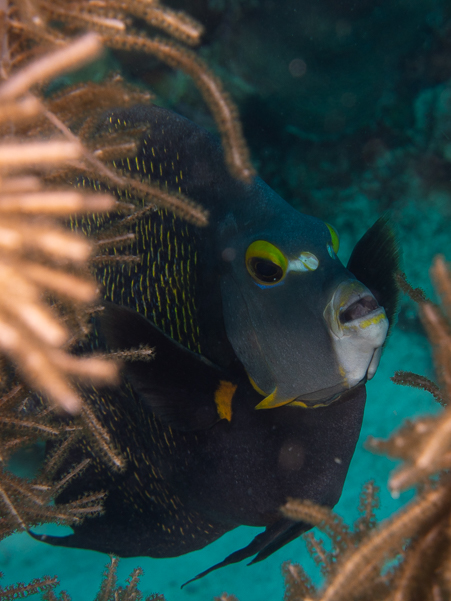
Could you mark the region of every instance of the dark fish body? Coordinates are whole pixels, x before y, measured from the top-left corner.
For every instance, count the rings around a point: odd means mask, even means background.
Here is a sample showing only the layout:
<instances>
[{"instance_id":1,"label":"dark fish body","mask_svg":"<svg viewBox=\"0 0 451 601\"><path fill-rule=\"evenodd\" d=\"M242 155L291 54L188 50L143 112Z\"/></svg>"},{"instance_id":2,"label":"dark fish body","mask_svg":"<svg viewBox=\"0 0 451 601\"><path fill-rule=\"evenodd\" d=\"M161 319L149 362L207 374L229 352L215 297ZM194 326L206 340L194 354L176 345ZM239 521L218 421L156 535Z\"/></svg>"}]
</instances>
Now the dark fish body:
<instances>
[{"instance_id":1,"label":"dark fish body","mask_svg":"<svg viewBox=\"0 0 451 601\"><path fill-rule=\"evenodd\" d=\"M282 517L279 510L289 497L305 498L331 507L338 501L360 430L365 401L365 381L374 375L388 326L395 316L397 253L393 235L385 219L379 220L358 244L346 269L336 257L334 231L320 220L298 213L258 178L251 184L238 183L227 172L219 142L204 130L178 115L157 107L138 107L108 115L99 132L146 125L138 155L115 165L165 189L183 193L210 211L208 227L195 227L163 210L147 211L129 224L119 216L85 218L72 224L88 234L116 228L136 234L130 251L140 262L100 262L97 273L104 290L105 309L95 323L92 345L117 350L135 349L144 344L156 347L154 361L126 363L121 389L85 391L90 405L128 461L124 473L113 473L84 440L73 453L72 462L86 455L95 457L87 472L60 495L60 502L75 498L86 491L107 489L104 515L85 521L70 537L46 537L52 544L93 549L121 556L174 557L203 547L231 529L243 524L267 528L245 548L233 554L215 568L255 555L254 562L263 559L308 528ZM84 179L83 185L102 186ZM117 192L123 201L128 195Z\"/></svg>"}]
</instances>

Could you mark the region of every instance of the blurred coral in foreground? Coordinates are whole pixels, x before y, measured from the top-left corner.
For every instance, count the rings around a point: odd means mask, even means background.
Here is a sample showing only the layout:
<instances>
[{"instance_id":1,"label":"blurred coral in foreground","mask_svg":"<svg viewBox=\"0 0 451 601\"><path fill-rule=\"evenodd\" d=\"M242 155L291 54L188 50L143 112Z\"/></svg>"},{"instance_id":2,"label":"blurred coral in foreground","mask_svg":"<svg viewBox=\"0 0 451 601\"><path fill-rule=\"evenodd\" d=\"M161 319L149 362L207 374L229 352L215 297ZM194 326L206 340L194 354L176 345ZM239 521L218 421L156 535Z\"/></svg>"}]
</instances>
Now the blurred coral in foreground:
<instances>
[{"instance_id":1,"label":"blurred coral in foreground","mask_svg":"<svg viewBox=\"0 0 451 601\"><path fill-rule=\"evenodd\" d=\"M199 45L204 27L184 12L173 10L157 0L54 0L50 2L43 0L17 0L8 21L9 32L15 42L12 63L18 65L29 59L30 53L41 52L46 48L66 43L68 38L86 31L96 31L104 45L114 49L138 52L153 56L170 67L181 70L192 78L213 115L223 142L225 159L232 174L239 179L249 181L255 176L236 107L220 80L190 47ZM153 28L169 37L148 36L137 29L136 24L140 19Z\"/></svg>"},{"instance_id":2,"label":"blurred coral in foreground","mask_svg":"<svg viewBox=\"0 0 451 601\"><path fill-rule=\"evenodd\" d=\"M71 189L49 189L41 179L52 170L80 158L84 150L78 140L68 141L54 135L47 140L18 137L13 134L4 136L0 149L0 348L16 365L26 380L50 399L54 404L71 413L79 412L81 405L80 398L68 382L67 377L78 376L100 383L116 381L117 370L113 362L92 358L77 358L66 352L72 336L77 334L68 325L68 321L83 323L82 306L95 300L98 286L87 273L86 266L93 249L89 241L68 231L60 223L62 218L78 212L112 210L116 201L109 195L82 194ZM8 130L12 132L24 121L36 118L46 110L42 103L30 93L30 88L98 56L101 46L95 34L90 34L48 55L44 55L13 75L0 86L0 111L3 128L8 122ZM51 293L56 305L63 303L66 316L64 324L55 307L51 308L43 293Z\"/></svg>"},{"instance_id":3,"label":"blurred coral in foreground","mask_svg":"<svg viewBox=\"0 0 451 601\"><path fill-rule=\"evenodd\" d=\"M66 141L58 135L28 137L19 133L22 126L45 114L47 108L29 90L43 84L49 79L95 58L102 49L97 36L90 34L52 53L42 56L15 73L0 85L0 124L3 134L0 146L0 350L3 357L1 361L0 434L0 500L1 512L0 539L16 530L26 530L32 525L46 522L75 523L102 510L103 491L86 496L64 506L56 507L51 500L75 477L86 468L87 461L76 464L55 483L52 477L71 439L78 435L80 428L57 420L52 408L85 415L86 410L74 383L85 381L113 384L117 380L118 368L112 361L94 357L77 358L69 352L72 342L87 333L86 309L97 299L97 284L89 274L88 261L93 252L93 243L63 227L63 220L75 213L108 211L115 207L116 201L109 195L82 194L70 188L51 187L44 181L53 170L69 164L83 154L82 144L77 140ZM55 449L37 477L27 480L11 473L7 468L10 455L18 449L43 439L52 440L63 437L63 444ZM3 592L3 596L21 596L47 590L50 579L44 579ZM42 399L32 395L28 385L40 392ZM51 408L46 407L43 398L51 400ZM2 74L7 75L4 54Z\"/></svg>"}]
</instances>

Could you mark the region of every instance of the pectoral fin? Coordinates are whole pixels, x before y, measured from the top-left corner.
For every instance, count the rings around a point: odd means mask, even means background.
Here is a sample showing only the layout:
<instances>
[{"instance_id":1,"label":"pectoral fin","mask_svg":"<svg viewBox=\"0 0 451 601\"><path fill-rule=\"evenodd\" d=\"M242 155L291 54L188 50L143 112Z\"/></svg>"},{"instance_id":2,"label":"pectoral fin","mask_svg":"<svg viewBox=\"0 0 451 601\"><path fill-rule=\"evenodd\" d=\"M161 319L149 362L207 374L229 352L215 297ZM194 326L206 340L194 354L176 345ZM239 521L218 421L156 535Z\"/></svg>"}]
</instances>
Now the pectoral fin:
<instances>
[{"instance_id":1,"label":"pectoral fin","mask_svg":"<svg viewBox=\"0 0 451 601\"><path fill-rule=\"evenodd\" d=\"M138 348L143 344L155 348L155 358L150 361L140 361L126 362L124 369L127 378L144 403L160 420L174 428L185 431L193 431L208 428L221 419L232 420L232 401L237 385L225 372L200 355L189 350L166 335L143 316L128 308L105 302L105 308L99 319L99 328L109 348L114 351Z\"/></svg>"}]
</instances>

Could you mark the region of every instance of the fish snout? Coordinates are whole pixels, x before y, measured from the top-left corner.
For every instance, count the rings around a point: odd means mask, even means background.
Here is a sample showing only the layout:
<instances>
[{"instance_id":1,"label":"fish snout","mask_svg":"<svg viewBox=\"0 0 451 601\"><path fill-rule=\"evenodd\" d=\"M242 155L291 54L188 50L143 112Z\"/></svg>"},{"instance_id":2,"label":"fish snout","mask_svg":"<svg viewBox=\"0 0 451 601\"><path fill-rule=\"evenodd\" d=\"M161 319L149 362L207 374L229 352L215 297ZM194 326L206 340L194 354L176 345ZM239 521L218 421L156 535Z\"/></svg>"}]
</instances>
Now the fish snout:
<instances>
[{"instance_id":1,"label":"fish snout","mask_svg":"<svg viewBox=\"0 0 451 601\"><path fill-rule=\"evenodd\" d=\"M360 282L354 279L342 281L334 292L323 314L329 329L340 371L344 376L347 386L351 388L364 379L370 379L374 376L380 360L381 348L385 341L389 325L384 308L380 306L371 291Z\"/></svg>"}]
</instances>

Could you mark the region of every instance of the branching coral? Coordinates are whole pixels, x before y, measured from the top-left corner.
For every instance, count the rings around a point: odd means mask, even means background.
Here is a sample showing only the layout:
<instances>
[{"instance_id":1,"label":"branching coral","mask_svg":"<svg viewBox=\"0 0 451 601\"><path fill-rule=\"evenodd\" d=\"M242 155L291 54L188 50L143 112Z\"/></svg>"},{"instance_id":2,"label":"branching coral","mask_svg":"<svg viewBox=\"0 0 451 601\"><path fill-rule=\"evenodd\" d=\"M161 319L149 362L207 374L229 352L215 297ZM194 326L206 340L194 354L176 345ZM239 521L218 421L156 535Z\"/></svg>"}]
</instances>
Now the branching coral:
<instances>
[{"instance_id":1,"label":"branching coral","mask_svg":"<svg viewBox=\"0 0 451 601\"><path fill-rule=\"evenodd\" d=\"M25 386L18 384L11 391L0 398L1 415L0 420L1 429L0 440L0 504L1 510L0 539L17 530L27 530L30 526L46 522L55 522L67 524L79 523L89 516L99 514L102 509L103 492L86 495L66 505L55 506L52 501L72 480L85 470L89 462L85 460L72 466L69 472L55 480L54 474L68 450L68 445L82 430L72 425L64 425L52 417L52 411L32 397ZM51 440L61 439L66 440L51 453L37 477L27 480L11 473L6 467L9 457L17 449L43 439ZM29 411L32 404L34 411Z\"/></svg>"},{"instance_id":2,"label":"branching coral","mask_svg":"<svg viewBox=\"0 0 451 601\"><path fill-rule=\"evenodd\" d=\"M138 588L139 583L143 573L142 568L135 568L128 577L125 587L117 584L117 576L118 558L111 557L110 562L106 565L101 584L97 595L94 601L164 601L163 595L153 593L145 597ZM0 587L0 601L11 601L14 599L25 598L38 593L42 594L43 601L71 601L71 597L64 590L58 595L55 594L55 588L59 585L58 578L45 576L34 580L28 584L19 583L6 587Z\"/></svg>"},{"instance_id":3,"label":"branching coral","mask_svg":"<svg viewBox=\"0 0 451 601\"><path fill-rule=\"evenodd\" d=\"M72 190L47 190L42 178L56 165L65 165L81 156L83 151L78 140L65 141L55 138L48 140L26 140L16 136L6 137L0 148L0 213L2 217L0 236L0 347L18 366L23 376L59 406L70 412L79 411L81 404L80 398L68 383L67 376L78 375L99 382L114 382L117 371L113 363L96 359L78 359L65 352L74 333L47 304L43 299L43 292L52 293L54 299L61 299L65 309L66 321L80 321L81 305L95 301L98 287L83 267L92 252L92 245L86 240L62 228L58 220L72 213L111 210L116 202L108 195L81 194ZM38 115L45 113L45 108L37 98L29 96L30 87L51 77L97 55L100 49L99 40L91 34L83 39L48 56L40 58L15 75L0 87L0 103L13 106L32 98ZM12 120L17 129L27 117L19 112Z\"/></svg>"},{"instance_id":4,"label":"branching coral","mask_svg":"<svg viewBox=\"0 0 451 601\"><path fill-rule=\"evenodd\" d=\"M243 136L235 105L223 87L221 82L208 67L186 44L193 46L198 45L204 27L184 13L171 10L156 0L144 2L140 0L128 1L112 0L97 2L86 0L69 1L57 0L50 2L43 0L17 2L9 20L12 37L21 36L10 59L13 65L20 64L28 58L31 51L36 48L36 42L41 49L43 43L57 45L64 43L65 38L86 30L97 31L103 43L112 48L143 52L154 56L174 68L182 70L193 78L214 116L223 140L226 161L233 175L245 181L251 180L255 172L250 162L248 149ZM153 27L169 35L170 39L143 35L133 27L133 18L143 19Z\"/></svg>"},{"instance_id":5,"label":"branching coral","mask_svg":"<svg viewBox=\"0 0 451 601\"><path fill-rule=\"evenodd\" d=\"M370 440L369 447L373 450L384 453L393 458L401 459L405 462L391 476L389 486L395 494L414 485L418 485L437 472L451 467L451 448L450 439L451 417L450 401L451 395L451 276L442 257L436 257L431 272L437 292L442 300L441 307L425 299L420 302L420 313L421 319L433 348L434 360L440 387L414 375L396 374L394 380L395 382L416 387L425 388L446 407L444 412L434 417L421 418L407 424L386 441Z\"/></svg>"},{"instance_id":6,"label":"branching coral","mask_svg":"<svg viewBox=\"0 0 451 601\"><path fill-rule=\"evenodd\" d=\"M31 102L33 118L39 118L46 110L42 102L30 94L30 88L95 57L100 51L99 39L91 33L77 42L37 59L0 86L0 107L7 106L8 128L14 135L5 135L0 148L0 249L0 340L3 395L1 399L0 474L1 538L18 529L25 530L33 524L47 522L74 523L101 512L102 492L86 496L64 506L55 507L51 501L69 482L87 467L86 461L74 466L56 482L52 477L69 439L73 439L80 427L63 425L56 420L53 411L31 394L21 379L37 389L57 407L71 413L82 412L83 419L87 411L71 379L113 384L117 378L117 367L112 361L93 357L77 358L69 352L73 340L86 334L87 328L84 308L97 299L97 285L87 270L87 261L93 252L93 244L63 227L61 220L71 214L92 211L100 212L113 209L117 202L108 195L83 194L72 189L49 189L45 182L52 169L67 165L84 154L79 140L64 141L59 137L25 139L18 133L30 117L30 111L21 109ZM39 475L30 481L9 473L7 466L11 453L22 446L44 439L58 439L63 440ZM18 373L14 373L6 357L17 367Z\"/></svg>"}]
</instances>

